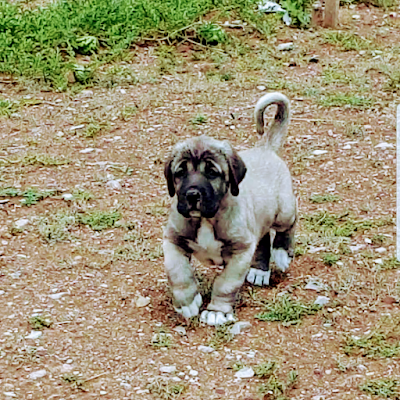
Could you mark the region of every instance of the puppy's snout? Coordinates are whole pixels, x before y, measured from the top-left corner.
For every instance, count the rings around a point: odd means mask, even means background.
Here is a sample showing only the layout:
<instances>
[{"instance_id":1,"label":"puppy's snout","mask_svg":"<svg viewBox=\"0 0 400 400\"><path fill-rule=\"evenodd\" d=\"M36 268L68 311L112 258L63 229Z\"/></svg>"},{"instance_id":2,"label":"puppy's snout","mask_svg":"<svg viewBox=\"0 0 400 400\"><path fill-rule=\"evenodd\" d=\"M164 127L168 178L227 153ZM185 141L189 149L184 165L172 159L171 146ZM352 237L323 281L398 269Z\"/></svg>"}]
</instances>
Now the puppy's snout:
<instances>
[{"instance_id":1,"label":"puppy's snout","mask_svg":"<svg viewBox=\"0 0 400 400\"><path fill-rule=\"evenodd\" d=\"M189 204L193 206L196 206L199 201L200 201L201 195L200 191L196 189L189 189L186 194L186 198Z\"/></svg>"}]
</instances>

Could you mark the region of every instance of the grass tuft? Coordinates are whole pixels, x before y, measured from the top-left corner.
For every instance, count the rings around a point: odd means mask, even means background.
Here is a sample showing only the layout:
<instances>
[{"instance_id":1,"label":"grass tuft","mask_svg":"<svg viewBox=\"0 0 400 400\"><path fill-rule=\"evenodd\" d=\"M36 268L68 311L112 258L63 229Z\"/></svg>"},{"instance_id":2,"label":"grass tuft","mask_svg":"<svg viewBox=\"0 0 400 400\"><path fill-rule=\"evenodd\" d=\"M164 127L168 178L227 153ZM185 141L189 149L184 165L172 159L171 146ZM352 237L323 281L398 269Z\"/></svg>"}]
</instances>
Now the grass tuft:
<instances>
[{"instance_id":1,"label":"grass tuft","mask_svg":"<svg viewBox=\"0 0 400 400\"><path fill-rule=\"evenodd\" d=\"M158 399L165 400L170 400L178 398L186 389L188 387L184 384L180 383L174 383L162 377L156 377L152 382L147 385L147 389L149 390L151 394L155 395Z\"/></svg>"},{"instance_id":2,"label":"grass tuft","mask_svg":"<svg viewBox=\"0 0 400 400\"><path fill-rule=\"evenodd\" d=\"M76 221L81 224L87 226L96 231L100 231L106 229L114 227L117 221L121 218L121 214L116 211L90 211L92 212L80 213L76 214Z\"/></svg>"},{"instance_id":3,"label":"grass tuft","mask_svg":"<svg viewBox=\"0 0 400 400\"><path fill-rule=\"evenodd\" d=\"M301 323L301 319L308 315L314 315L323 307L313 304L306 304L300 301L294 300L287 295L283 295L274 301L264 304L265 310L254 317L262 321L277 321L282 322L284 326L289 326Z\"/></svg>"},{"instance_id":4,"label":"grass tuft","mask_svg":"<svg viewBox=\"0 0 400 400\"><path fill-rule=\"evenodd\" d=\"M42 330L45 328L50 328L53 324L53 322L49 316L43 315L36 315L31 317L30 316L29 321L28 321L32 329L37 330Z\"/></svg>"},{"instance_id":5,"label":"grass tuft","mask_svg":"<svg viewBox=\"0 0 400 400\"><path fill-rule=\"evenodd\" d=\"M368 381L361 385L360 388L361 390L370 394L371 395L379 396L385 398L392 398L395 400L399 399L400 395L400 381L393 379L388 378L384 379L379 379Z\"/></svg>"},{"instance_id":6,"label":"grass tuft","mask_svg":"<svg viewBox=\"0 0 400 400\"><path fill-rule=\"evenodd\" d=\"M329 202L336 202L341 200L341 197L337 195L331 194L327 193L329 194L312 194L310 197L310 202L313 203L317 203L317 204Z\"/></svg>"}]
</instances>

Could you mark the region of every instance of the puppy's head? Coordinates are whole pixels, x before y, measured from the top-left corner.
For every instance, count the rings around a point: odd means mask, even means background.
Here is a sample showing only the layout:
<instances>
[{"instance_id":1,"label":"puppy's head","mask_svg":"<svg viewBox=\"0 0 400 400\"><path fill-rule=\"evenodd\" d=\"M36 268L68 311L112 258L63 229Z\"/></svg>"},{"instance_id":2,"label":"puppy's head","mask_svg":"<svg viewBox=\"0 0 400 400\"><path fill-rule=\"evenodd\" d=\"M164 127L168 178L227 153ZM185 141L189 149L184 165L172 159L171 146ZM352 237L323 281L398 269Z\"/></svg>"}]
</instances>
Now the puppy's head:
<instances>
[{"instance_id":1,"label":"puppy's head","mask_svg":"<svg viewBox=\"0 0 400 400\"><path fill-rule=\"evenodd\" d=\"M234 196L239 195L239 185L246 173L246 166L238 154L227 142L223 142L207 137L200 137L187 140L178 144L173 148L172 153L165 165L164 173L167 181L169 194L172 198L177 193L178 205L178 212L186 218L197 217L213 218L218 211L221 201L229 191Z\"/></svg>"}]
</instances>

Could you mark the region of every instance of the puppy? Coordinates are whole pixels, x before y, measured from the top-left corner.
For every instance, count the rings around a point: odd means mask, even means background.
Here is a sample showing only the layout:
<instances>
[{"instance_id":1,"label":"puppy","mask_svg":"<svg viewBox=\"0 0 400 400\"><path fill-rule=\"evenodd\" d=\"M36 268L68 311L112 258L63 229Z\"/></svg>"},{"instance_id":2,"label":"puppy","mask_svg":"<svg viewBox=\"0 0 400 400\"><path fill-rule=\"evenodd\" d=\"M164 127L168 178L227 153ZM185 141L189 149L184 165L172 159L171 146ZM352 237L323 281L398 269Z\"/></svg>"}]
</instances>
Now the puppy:
<instances>
[{"instance_id":1,"label":"puppy","mask_svg":"<svg viewBox=\"0 0 400 400\"><path fill-rule=\"evenodd\" d=\"M291 175L286 165L278 154L285 138L289 120L289 100L281 93L272 93L264 96L256 103L255 116L257 131L262 137L259 144L251 149L238 152L226 141L220 141L204 136L186 140L175 145L169 158L166 162L164 171L169 193L173 200L168 222L164 232L163 245L166 271L172 291L174 308L186 318L198 315L202 301L190 261L193 255L202 263L223 266L224 270L214 281L211 302L201 314L201 320L209 325L220 325L234 320L233 311L236 296L245 280L256 285L268 285L270 277L269 266L271 255L278 270L287 271L294 254L294 234L297 217L297 202L293 192ZM268 134L264 136L264 110L272 104L277 104L277 112ZM272 239L271 232L276 233Z\"/></svg>"}]
</instances>

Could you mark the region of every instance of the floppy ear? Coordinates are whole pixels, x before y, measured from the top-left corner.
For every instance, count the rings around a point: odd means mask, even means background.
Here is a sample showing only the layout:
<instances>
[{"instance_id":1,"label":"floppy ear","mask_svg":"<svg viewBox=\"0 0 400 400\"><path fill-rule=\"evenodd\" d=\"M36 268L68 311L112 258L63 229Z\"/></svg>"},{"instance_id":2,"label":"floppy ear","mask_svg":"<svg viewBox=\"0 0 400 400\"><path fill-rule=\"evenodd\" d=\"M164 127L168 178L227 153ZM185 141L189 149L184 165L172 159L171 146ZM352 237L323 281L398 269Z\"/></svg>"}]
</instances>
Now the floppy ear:
<instances>
[{"instance_id":1,"label":"floppy ear","mask_svg":"<svg viewBox=\"0 0 400 400\"><path fill-rule=\"evenodd\" d=\"M239 193L239 184L243 179L246 173L247 169L245 164L236 151L233 148L231 154L227 155L227 159L229 167L229 177L230 189L233 196L237 196Z\"/></svg>"},{"instance_id":2,"label":"floppy ear","mask_svg":"<svg viewBox=\"0 0 400 400\"><path fill-rule=\"evenodd\" d=\"M174 183L171 166L172 164L173 158L171 157L166 161L164 169L164 175L167 181L168 191L170 196L173 197L175 194L175 190Z\"/></svg>"}]
</instances>

